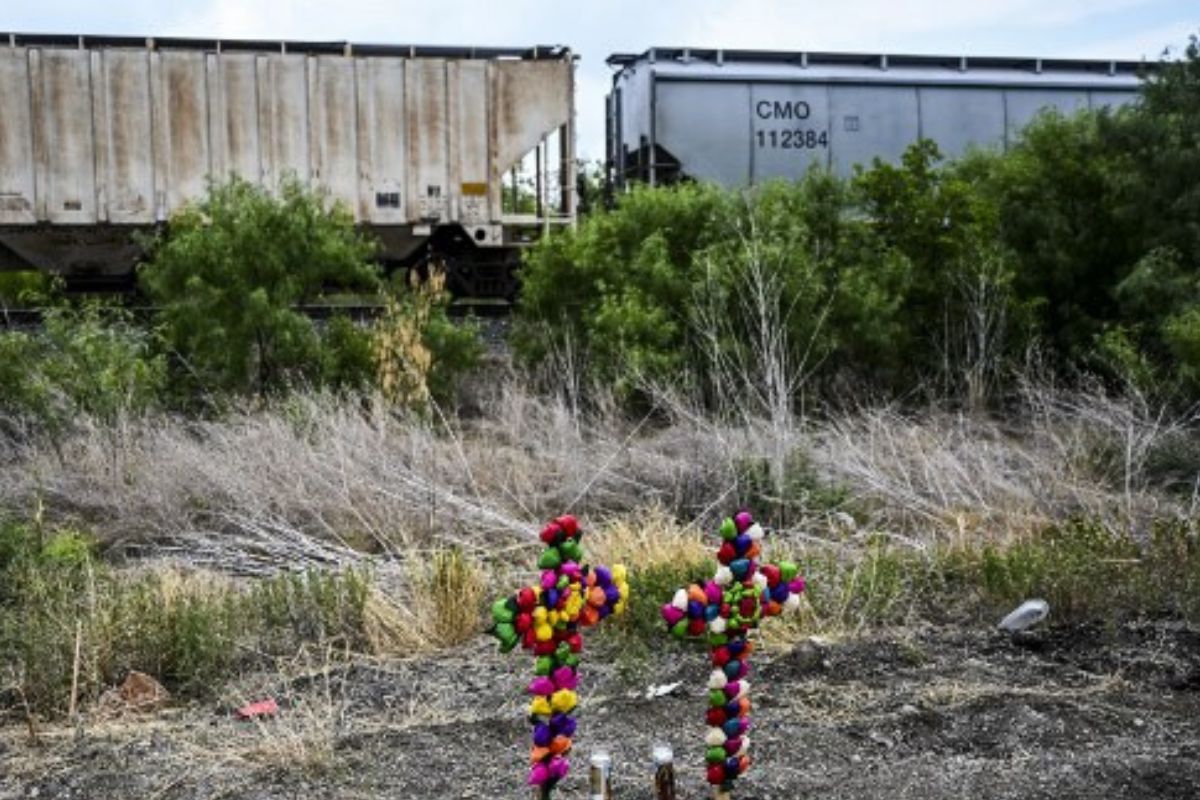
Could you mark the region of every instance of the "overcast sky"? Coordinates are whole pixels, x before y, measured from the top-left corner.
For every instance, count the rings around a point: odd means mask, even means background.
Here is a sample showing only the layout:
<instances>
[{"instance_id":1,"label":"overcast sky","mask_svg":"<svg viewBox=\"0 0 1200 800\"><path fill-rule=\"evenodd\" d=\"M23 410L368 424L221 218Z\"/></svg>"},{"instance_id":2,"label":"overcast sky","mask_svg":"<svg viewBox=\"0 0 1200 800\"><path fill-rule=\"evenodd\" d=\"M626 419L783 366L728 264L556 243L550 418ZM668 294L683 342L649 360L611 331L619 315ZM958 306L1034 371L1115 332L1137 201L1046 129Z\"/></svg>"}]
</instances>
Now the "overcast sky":
<instances>
[{"instance_id":1,"label":"overcast sky","mask_svg":"<svg viewBox=\"0 0 1200 800\"><path fill-rule=\"evenodd\" d=\"M1157 58L1165 46L1181 49L1190 33L1200 32L1200 0L960 0L953 2L874 0L597 0L149 0L0 0L0 31L242 38L344 40L375 43L502 45L566 44L581 55L578 89L580 155L593 159L603 155L603 98L611 78L604 58L615 52L640 52L652 46L726 47L805 50L1130 59Z\"/></svg>"}]
</instances>

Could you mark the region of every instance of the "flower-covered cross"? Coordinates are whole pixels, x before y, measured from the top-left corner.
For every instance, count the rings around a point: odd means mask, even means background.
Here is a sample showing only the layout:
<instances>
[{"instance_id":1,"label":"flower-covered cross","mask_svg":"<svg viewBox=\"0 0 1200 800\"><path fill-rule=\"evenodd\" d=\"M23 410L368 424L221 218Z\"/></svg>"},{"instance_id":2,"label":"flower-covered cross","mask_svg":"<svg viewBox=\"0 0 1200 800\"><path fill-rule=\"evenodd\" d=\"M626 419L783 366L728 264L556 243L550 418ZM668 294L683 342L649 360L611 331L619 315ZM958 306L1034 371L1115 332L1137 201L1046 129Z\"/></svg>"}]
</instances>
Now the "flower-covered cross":
<instances>
[{"instance_id":1,"label":"flower-covered cross","mask_svg":"<svg viewBox=\"0 0 1200 800\"><path fill-rule=\"evenodd\" d=\"M703 585L694 584L677 592L671 602L662 607L662 614L671 633L678 637L707 635L711 651L713 670L708 681L709 705L706 717L709 728L706 740L707 780L723 794L732 791L733 781L749 769L749 702L748 659L753 647L747 636L763 616L774 616L798 607L805 583L794 563L757 564L764 532L747 511L723 521L719 529L723 540L717 554L719 564L714 577Z\"/></svg>"},{"instance_id":2,"label":"flower-covered cross","mask_svg":"<svg viewBox=\"0 0 1200 800\"><path fill-rule=\"evenodd\" d=\"M555 785L569 772L568 756L576 723L572 713L577 703L578 667L582 645L581 627L593 625L611 614L624 612L629 594L625 567L582 566L583 552L579 542L582 533L575 518L566 514L547 524L539 536L546 546L537 563L542 575L538 584L521 589L516 595L496 601L492 606L493 626L489 631L500 640L501 652L509 652L519 643L535 654L535 677L526 690L532 697L529 710L534 733L528 784L538 788L541 798L548 798Z\"/></svg>"}]
</instances>

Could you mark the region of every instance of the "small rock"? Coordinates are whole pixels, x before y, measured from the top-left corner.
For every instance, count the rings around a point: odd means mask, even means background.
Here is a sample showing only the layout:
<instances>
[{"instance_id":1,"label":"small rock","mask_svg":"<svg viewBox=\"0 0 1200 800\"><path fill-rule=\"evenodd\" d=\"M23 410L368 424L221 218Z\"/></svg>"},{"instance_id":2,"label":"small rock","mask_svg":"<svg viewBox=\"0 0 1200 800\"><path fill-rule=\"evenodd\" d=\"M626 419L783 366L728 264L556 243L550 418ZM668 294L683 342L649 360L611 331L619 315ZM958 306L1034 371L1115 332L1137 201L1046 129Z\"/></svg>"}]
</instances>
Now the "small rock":
<instances>
[{"instance_id":1,"label":"small rock","mask_svg":"<svg viewBox=\"0 0 1200 800\"><path fill-rule=\"evenodd\" d=\"M912 716L920 713L918 708L910 704L905 704L899 708L899 714L903 716Z\"/></svg>"},{"instance_id":2,"label":"small rock","mask_svg":"<svg viewBox=\"0 0 1200 800\"><path fill-rule=\"evenodd\" d=\"M889 737L877 732L872 731L868 736L869 740L887 749L891 749L895 746L895 742Z\"/></svg>"},{"instance_id":3,"label":"small rock","mask_svg":"<svg viewBox=\"0 0 1200 800\"><path fill-rule=\"evenodd\" d=\"M170 699L170 694L156 679L142 672L131 671L121 686L107 691L100 697L99 704L101 713L114 714L125 712L149 712L161 707Z\"/></svg>"},{"instance_id":4,"label":"small rock","mask_svg":"<svg viewBox=\"0 0 1200 800\"><path fill-rule=\"evenodd\" d=\"M127 705L136 710L148 710L159 706L166 702L170 696L168 691L154 678L144 673L136 671L131 671L119 689L120 697Z\"/></svg>"}]
</instances>

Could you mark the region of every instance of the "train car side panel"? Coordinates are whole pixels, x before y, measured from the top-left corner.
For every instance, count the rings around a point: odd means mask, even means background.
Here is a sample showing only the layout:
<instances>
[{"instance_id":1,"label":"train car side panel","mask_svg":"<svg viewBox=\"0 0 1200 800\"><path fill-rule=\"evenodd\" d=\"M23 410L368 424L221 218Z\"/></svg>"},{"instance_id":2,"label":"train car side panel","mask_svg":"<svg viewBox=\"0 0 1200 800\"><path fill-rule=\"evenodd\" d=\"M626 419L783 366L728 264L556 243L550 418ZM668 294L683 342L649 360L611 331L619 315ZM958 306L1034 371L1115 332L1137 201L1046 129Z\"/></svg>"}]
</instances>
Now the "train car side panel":
<instances>
[{"instance_id":1,"label":"train car side panel","mask_svg":"<svg viewBox=\"0 0 1200 800\"><path fill-rule=\"evenodd\" d=\"M109 222L120 224L147 224L154 220L154 163L146 154L153 152L151 117L150 69L148 53L132 51L108 51L101 54L102 72L96 91L96 101L102 112L97 116L102 122L96 130L98 152L105 156L97 161L105 168L99 171L104 201L104 215Z\"/></svg>"},{"instance_id":2,"label":"train car side panel","mask_svg":"<svg viewBox=\"0 0 1200 800\"><path fill-rule=\"evenodd\" d=\"M655 108L656 119L655 130L656 140L680 162L687 165L688 174L698 178L735 186L745 184L751 167L750 122L748 116L751 100L751 86L744 83L709 84L670 81L658 84ZM657 180L666 179L665 166L656 163Z\"/></svg>"},{"instance_id":3,"label":"train car side panel","mask_svg":"<svg viewBox=\"0 0 1200 800\"><path fill-rule=\"evenodd\" d=\"M920 124L915 87L898 87L834 85L830 87L830 106L833 123L830 137L832 150L831 167L839 174L851 174L855 164L869 165L876 156L885 161L898 161L907 145L919 138Z\"/></svg>"},{"instance_id":4,"label":"train car side panel","mask_svg":"<svg viewBox=\"0 0 1200 800\"><path fill-rule=\"evenodd\" d=\"M269 188L277 187L285 177L294 177L303 183L310 181L310 152L308 64L307 56L287 54L259 55L257 66L260 135L263 139L263 184Z\"/></svg>"},{"instance_id":5,"label":"train car side panel","mask_svg":"<svg viewBox=\"0 0 1200 800\"><path fill-rule=\"evenodd\" d=\"M405 83L409 173L408 190L410 219L428 224L445 220L448 216L448 198L447 140L448 136L446 62L440 58L408 62Z\"/></svg>"},{"instance_id":6,"label":"train car side panel","mask_svg":"<svg viewBox=\"0 0 1200 800\"><path fill-rule=\"evenodd\" d=\"M413 266L436 252L454 260L460 278L480 264L490 277L476 286L511 286L512 250L536 239L552 226L573 222L573 57L566 47L492 48L356 44L343 42L266 42L10 34L8 48L0 48L0 244L8 259L0 267L23 263L78 280L77 287L129 288L138 248L133 232L168 222L173 213L204 198L209 181L238 176L271 192L290 176L343 204L381 240L380 258L393 266ZM541 195L536 213L504 213L500 180L511 171L528 183L533 162ZM548 203L555 173L562 202Z\"/></svg>"},{"instance_id":7,"label":"train car side panel","mask_svg":"<svg viewBox=\"0 0 1200 800\"><path fill-rule=\"evenodd\" d=\"M1144 64L1121 61L853 53L788 52L655 47L640 54L613 54L607 62L616 69L607 103L607 152L610 181L619 189L632 181L660 182L691 178L713 180L729 187L741 187L775 178L797 179L814 165L827 164L836 175L847 176L876 159L896 162L909 145L921 138L933 139L946 156L959 156L971 147L1000 148L1011 146L1019 132L1045 107L1068 113L1086 107L1117 106L1136 101ZM751 86L749 109L742 109L733 98L737 86ZM680 84L688 85L686 102L676 102ZM747 167L746 138L751 138Z\"/></svg>"},{"instance_id":8,"label":"train car side panel","mask_svg":"<svg viewBox=\"0 0 1200 800\"><path fill-rule=\"evenodd\" d=\"M488 151L488 73L486 63L461 61L456 64L458 76L457 131L458 151L455 161L458 168L457 185L453 187L458 198L460 218L465 225L479 225L488 222L488 188L489 174Z\"/></svg>"},{"instance_id":9,"label":"train car side panel","mask_svg":"<svg viewBox=\"0 0 1200 800\"><path fill-rule=\"evenodd\" d=\"M214 176L223 179L236 175L253 183L262 180L264 171L263 148L260 127L260 103L257 58L250 54L213 54L212 58L218 66L218 85L215 94L219 101L211 109L214 119Z\"/></svg>"},{"instance_id":10,"label":"train car side panel","mask_svg":"<svg viewBox=\"0 0 1200 800\"><path fill-rule=\"evenodd\" d=\"M316 56L308 58L308 77L312 94L309 105L312 151L310 155L310 173L313 181L327 188L334 199L343 203L354 212L361 212L358 175L359 163L357 128L358 123L356 78L353 60L338 56Z\"/></svg>"},{"instance_id":11,"label":"train car side panel","mask_svg":"<svg viewBox=\"0 0 1200 800\"><path fill-rule=\"evenodd\" d=\"M375 225L399 225L407 219L406 173L407 169L407 137L405 121L405 62L395 59L366 58L359 62L360 95L364 100L360 108L361 121L367 152L365 156L367 179L367 219Z\"/></svg>"},{"instance_id":12,"label":"train car side panel","mask_svg":"<svg viewBox=\"0 0 1200 800\"><path fill-rule=\"evenodd\" d=\"M159 160L155 168L165 176L165 210L168 214L180 208L189 201L203 196L210 171L205 56L199 52L172 51L156 54L160 61L159 80L153 83L156 94L154 105L163 111L160 115L163 127L159 136Z\"/></svg>"},{"instance_id":13,"label":"train car side panel","mask_svg":"<svg viewBox=\"0 0 1200 800\"><path fill-rule=\"evenodd\" d=\"M1005 95L1008 142L1013 143L1019 139L1021 131L1043 111L1055 110L1063 114L1069 115L1079 110L1088 108L1088 92L1084 90L1067 90L1049 89L1039 90L1023 89L1006 91Z\"/></svg>"},{"instance_id":14,"label":"train car side panel","mask_svg":"<svg viewBox=\"0 0 1200 800\"><path fill-rule=\"evenodd\" d=\"M50 50L40 54L38 69L34 70L35 142L40 130L42 146L35 149L38 171L45 177L38 196L43 202L39 219L58 224L91 224L96 222L96 190L91 88L91 57L86 51Z\"/></svg>"},{"instance_id":15,"label":"train car side panel","mask_svg":"<svg viewBox=\"0 0 1200 800\"><path fill-rule=\"evenodd\" d=\"M961 155L973 146L979 148L1003 148L1006 142L1005 107L1003 94L992 90L969 87L919 87L922 137L934 140L944 156L953 158Z\"/></svg>"},{"instance_id":16,"label":"train car side panel","mask_svg":"<svg viewBox=\"0 0 1200 800\"><path fill-rule=\"evenodd\" d=\"M28 52L23 48L0 49L0 150L0 225L24 225L36 222L35 205L35 190Z\"/></svg>"},{"instance_id":17,"label":"train car side panel","mask_svg":"<svg viewBox=\"0 0 1200 800\"><path fill-rule=\"evenodd\" d=\"M1102 90L1091 90L1088 94L1089 106L1094 109L1098 109L1104 107L1115 109L1130 103L1132 99L1128 93L1106 91Z\"/></svg>"},{"instance_id":18,"label":"train car side panel","mask_svg":"<svg viewBox=\"0 0 1200 800\"><path fill-rule=\"evenodd\" d=\"M493 177L497 182L504 172L538 144L540 140L570 122L572 103L572 62L560 60L525 61L499 60L494 62L494 79L492 113L495 120L496 154L493 165Z\"/></svg>"}]
</instances>

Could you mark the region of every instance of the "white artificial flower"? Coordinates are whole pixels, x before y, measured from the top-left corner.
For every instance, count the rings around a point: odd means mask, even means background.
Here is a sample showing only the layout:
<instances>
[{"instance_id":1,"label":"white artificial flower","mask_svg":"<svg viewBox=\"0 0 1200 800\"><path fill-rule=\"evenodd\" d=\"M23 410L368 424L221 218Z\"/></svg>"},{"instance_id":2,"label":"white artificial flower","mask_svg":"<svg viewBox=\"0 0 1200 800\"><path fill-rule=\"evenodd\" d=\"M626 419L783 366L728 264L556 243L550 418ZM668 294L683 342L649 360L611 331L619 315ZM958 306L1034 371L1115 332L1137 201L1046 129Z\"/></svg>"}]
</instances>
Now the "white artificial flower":
<instances>
[{"instance_id":1,"label":"white artificial flower","mask_svg":"<svg viewBox=\"0 0 1200 800\"><path fill-rule=\"evenodd\" d=\"M688 596L686 590L682 589L679 589L674 596L671 604L676 608L682 611L686 611L688 607Z\"/></svg>"}]
</instances>

